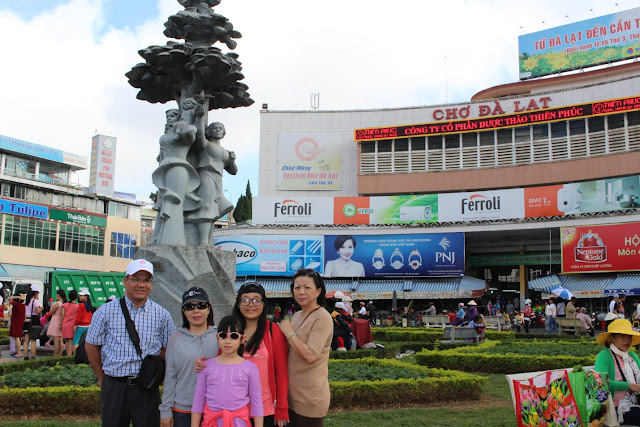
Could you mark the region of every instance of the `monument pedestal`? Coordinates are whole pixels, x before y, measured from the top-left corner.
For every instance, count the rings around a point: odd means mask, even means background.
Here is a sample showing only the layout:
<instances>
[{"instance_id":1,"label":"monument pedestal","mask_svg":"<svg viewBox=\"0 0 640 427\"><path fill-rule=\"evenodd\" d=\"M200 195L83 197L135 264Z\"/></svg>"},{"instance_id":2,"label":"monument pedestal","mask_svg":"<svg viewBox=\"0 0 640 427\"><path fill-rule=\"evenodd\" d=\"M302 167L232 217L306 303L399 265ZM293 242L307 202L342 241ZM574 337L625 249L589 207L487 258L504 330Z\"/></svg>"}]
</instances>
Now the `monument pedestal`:
<instances>
[{"instance_id":1,"label":"monument pedestal","mask_svg":"<svg viewBox=\"0 0 640 427\"><path fill-rule=\"evenodd\" d=\"M182 294L188 289L195 286L203 288L207 293L213 308L216 325L221 318L231 313L235 300L236 257L233 252L223 251L214 247L194 246L148 245L137 248L136 259L142 258L152 263L154 267L153 287L150 295L151 299L161 305L170 312L175 324L180 327L183 323L181 314Z\"/></svg>"}]
</instances>

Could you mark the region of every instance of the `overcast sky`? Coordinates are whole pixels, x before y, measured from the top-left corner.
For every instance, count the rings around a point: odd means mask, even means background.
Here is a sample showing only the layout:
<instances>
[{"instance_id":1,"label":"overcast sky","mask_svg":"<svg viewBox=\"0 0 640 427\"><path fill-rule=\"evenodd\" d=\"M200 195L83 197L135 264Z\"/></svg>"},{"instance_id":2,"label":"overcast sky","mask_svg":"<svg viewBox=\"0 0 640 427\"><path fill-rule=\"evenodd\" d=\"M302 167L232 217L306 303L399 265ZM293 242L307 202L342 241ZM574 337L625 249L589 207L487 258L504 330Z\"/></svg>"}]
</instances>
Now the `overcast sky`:
<instances>
[{"instance_id":1,"label":"overcast sky","mask_svg":"<svg viewBox=\"0 0 640 427\"><path fill-rule=\"evenodd\" d=\"M224 0L214 10L228 18L243 35L236 48L254 105L247 108L211 112L209 119L226 123L227 135L222 145L238 154L239 175L224 180L234 203L250 179L254 196L258 194L259 108L265 102L271 110L310 110L310 93L320 93L321 110L403 107L467 101L476 92L495 85L518 81L517 46L519 35L640 6L640 0L630 1L541 0L531 1L497 0L493 1L369 0ZM146 197L154 190L150 173L155 169L159 138L164 128L164 111L176 104L150 104L136 99L137 90L128 85L125 73L142 60L136 52L150 45L161 45L169 41L162 33L167 17L183 9L176 0L0 0L1 77L0 134L89 157L91 137L97 132L118 138L115 190ZM80 185L88 186L88 171L79 174Z\"/></svg>"}]
</instances>

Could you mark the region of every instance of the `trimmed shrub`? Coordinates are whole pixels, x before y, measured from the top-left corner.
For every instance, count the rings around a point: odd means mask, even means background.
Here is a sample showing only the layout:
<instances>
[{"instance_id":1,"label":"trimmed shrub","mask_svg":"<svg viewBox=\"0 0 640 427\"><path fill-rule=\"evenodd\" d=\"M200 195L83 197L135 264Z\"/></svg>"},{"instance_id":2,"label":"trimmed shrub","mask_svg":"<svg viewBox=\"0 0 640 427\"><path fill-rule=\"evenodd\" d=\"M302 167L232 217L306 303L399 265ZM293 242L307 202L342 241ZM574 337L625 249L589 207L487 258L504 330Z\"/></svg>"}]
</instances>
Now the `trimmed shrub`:
<instances>
[{"instance_id":1,"label":"trimmed shrub","mask_svg":"<svg viewBox=\"0 0 640 427\"><path fill-rule=\"evenodd\" d=\"M469 372L478 372L498 374L506 374L563 368L578 365L594 365L597 353L583 356L559 355L554 356L517 354L512 353L502 354L489 354L485 352L487 349L500 346L501 342L487 342L476 346L438 351L439 350L424 350L416 354L416 362L422 366L447 369L457 369ZM514 342L521 346L541 346L539 342L533 341L531 342ZM571 343L558 342L554 345L571 345ZM598 345L594 345L594 350L601 349Z\"/></svg>"},{"instance_id":2,"label":"trimmed shrub","mask_svg":"<svg viewBox=\"0 0 640 427\"><path fill-rule=\"evenodd\" d=\"M393 360L364 359L346 361L329 360L330 367L336 364L364 364L369 367L392 366L410 370L415 370L426 376L426 378L370 381L356 381L346 382L336 381L330 383L331 393L331 408L373 407L380 406L430 403L439 401L464 400L474 400L480 398L487 378L461 372L427 368L411 365Z\"/></svg>"},{"instance_id":3,"label":"trimmed shrub","mask_svg":"<svg viewBox=\"0 0 640 427\"><path fill-rule=\"evenodd\" d=\"M39 359L35 359L12 363L0 364L0 376L2 376L12 372L21 371L28 369L37 369L44 366L51 367L58 365L73 364L75 360L70 356L66 356L62 357L47 357Z\"/></svg>"},{"instance_id":4,"label":"trimmed shrub","mask_svg":"<svg viewBox=\"0 0 640 427\"><path fill-rule=\"evenodd\" d=\"M100 414L100 389L96 387L34 387L19 389L0 388L0 395L0 415L28 415L45 413L49 416L64 415L76 415L95 416Z\"/></svg>"},{"instance_id":5,"label":"trimmed shrub","mask_svg":"<svg viewBox=\"0 0 640 427\"><path fill-rule=\"evenodd\" d=\"M5 339L9 337L9 329L7 328L0 328L0 339Z\"/></svg>"},{"instance_id":6,"label":"trimmed shrub","mask_svg":"<svg viewBox=\"0 0 640 427\"><path fill-rule=\"evenodd\" d=\"M403 353L408 350L412 350L418 352L423 349L450 348L454 348L471 344L467 343L462 343L418 342L379 342L386 347L383 349L364 349L353 351L332 351L329 358L338 360L357 359L370 357L380 359L389 359L393 358L399 353Z\"/></svg>"},{"instance_id":7,"label":"trimmed shrub","mask_svg":"<svg viewBox=\"0 0 640 427\"><path fill-rule=\"evenodd\" d=\"M0 377L0 387L15 388L38 387L75 386L81 387L98 386L98 381L92 369L86 365L65 364L50 367L42 366L36 369L27 369L23 371L15 371Z\"/></svg>"},{"instance_id":8,"label":"trimmed shrub","mask_svg":"<svg viewBox=\"0 0 640 427\"><path fill-rule=\"evenodd\" d=\"M382 360L371 358L354 360L329 360L329 367L340 365L346 369L359 367L390 370L396 368L401 372L412 372L425 378L403 378L395 380L357 381L330 381L331 408L374 407L384 407L389 405L420 404L440 401L461 400L472 400L480 398L487 378L461 372L427 368L400 362L395 360ZM14 416L45 412L49 415L76 415L95 416L100 413L100 391L98 387L32 387L21 389L0 388L0 415L10 415Z\"/></svg>"},{"instance_id":9,"label":"trimmed shrub","mask_svg":"<svg viewBox=\"0 0 640 427\"><path fill-rule=\"evenodd\" d=\"M413 328L391 327L385 328L372 328L372 333L375 341L392 342L429 342L433 343L438 342L443 339L443 328ZM485 330L485 335L486 339L497 340L513 340L515 337L515 333L511 331L503 331Z\"/></svg>"}]
</instances>

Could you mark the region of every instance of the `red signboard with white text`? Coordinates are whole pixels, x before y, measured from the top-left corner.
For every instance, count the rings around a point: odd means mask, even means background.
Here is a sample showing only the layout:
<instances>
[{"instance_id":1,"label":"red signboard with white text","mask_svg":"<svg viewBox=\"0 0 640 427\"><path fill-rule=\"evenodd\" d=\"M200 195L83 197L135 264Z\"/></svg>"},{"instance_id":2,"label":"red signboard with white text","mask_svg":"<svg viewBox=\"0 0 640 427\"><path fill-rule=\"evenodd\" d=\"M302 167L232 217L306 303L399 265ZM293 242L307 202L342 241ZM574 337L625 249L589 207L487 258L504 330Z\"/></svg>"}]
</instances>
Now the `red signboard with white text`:
<instances>
[{"instance_id":1,"label":"red signboard with white text","mask_svg":"<svg viewBox=\"0 0 640 427\"><path fill-rule=\"evenodd\" d=\"M562 254L562 273L607 272L640 270L640 223L633 223L577 227L561 227Z\"/></svg>"}]
</instances>

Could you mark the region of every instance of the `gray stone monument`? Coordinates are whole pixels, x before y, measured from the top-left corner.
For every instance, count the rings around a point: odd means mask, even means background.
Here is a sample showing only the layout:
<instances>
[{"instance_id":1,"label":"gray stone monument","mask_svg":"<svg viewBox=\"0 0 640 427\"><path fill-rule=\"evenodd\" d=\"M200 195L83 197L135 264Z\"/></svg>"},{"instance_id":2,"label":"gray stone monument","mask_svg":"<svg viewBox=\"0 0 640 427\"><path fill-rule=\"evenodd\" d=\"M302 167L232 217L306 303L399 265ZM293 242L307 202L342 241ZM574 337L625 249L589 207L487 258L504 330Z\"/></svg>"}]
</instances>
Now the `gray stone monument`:
<instances>
[{"instance_id":1,"label":"gray stone monument","mask_svg":"<svg viewBox=\"0 0 640 427\"><path fill-rule=\"evenodd\" d=\"M181 42L170 41L161 46L150 46L138 52L145 62L136 65L126 74L132 87L140 89L136 98L153 103L176 101L178 107L167 111L164 133L159 137L158 166L151 177L158 190L157 203L153 208L159 212L150 246L139 248L136 256L153 262L156 270L152 297L170 311L177 323L181 323L180 300L182 292L192 286L200 286L206 289L214 306L216 318L229 313L234 300L235 255L211 247L213 225L216 220L232 211L233 205L225 198L223 188L223 171L236 175L235 153L222 147L220 142L227 132L219 121L207 126L209 110L242 107L253 104L246 85L240 82L244 77L238 55L232 52L226 53L213 45L217 42L223 43L232 51L236 46L236 40L242 36L224 16L214 13L213 9L221 0L177 0L185 9L168 18L164 33L167 37L185 40Z\"/></svg>"}]
</instances>

